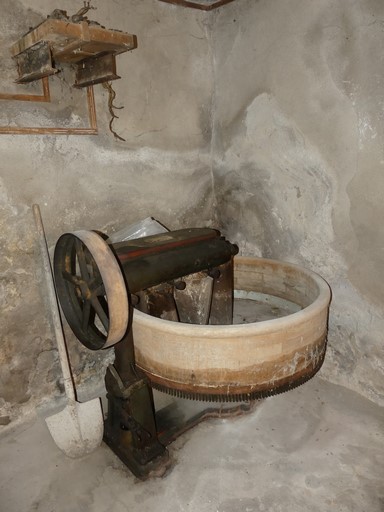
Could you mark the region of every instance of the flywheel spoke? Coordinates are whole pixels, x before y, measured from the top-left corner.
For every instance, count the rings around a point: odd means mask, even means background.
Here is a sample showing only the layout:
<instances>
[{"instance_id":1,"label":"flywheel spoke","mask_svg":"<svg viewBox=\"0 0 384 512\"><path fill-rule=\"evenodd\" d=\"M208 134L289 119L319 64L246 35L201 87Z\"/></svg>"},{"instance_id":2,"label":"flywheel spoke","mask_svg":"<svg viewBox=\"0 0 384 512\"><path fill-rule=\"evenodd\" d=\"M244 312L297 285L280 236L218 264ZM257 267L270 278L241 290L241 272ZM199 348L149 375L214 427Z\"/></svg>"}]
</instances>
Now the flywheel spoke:
<instances>
[{"instance_id":1,"label":"flywheel spoke","mask_svg":"<svg viewBox=\"0 0 384 512\"><path fill-rule=\"evenodd\" d=\"M108 332L109 326L109 320L107 315L99 299L99 298L94 296L91 300L92 305L102 324L106 331Z\"/></svg>"},{"instance_id":2,"label":"flywheel spoke","mask_svg":"<svg viewBox=\"0 0 384 512\"><path fill-rule=\"evenodd\" d=\"M79 264L81 275L84 280L89 281L90 277L87 265L84 249L82 242L80 240L76 239L75 243L76 247L76 251L77 257Z\"/></svg>"},{"instance_id":3,"label":"flywheel spoke","mask_svg":"<svg viewBox=\"0 0 384 512\"><path fill-rule=\"evenodd\" d=\"M91 302L87 300L88 301L85 301L83 310L82 311L82 327L86 332L87 330L89 325L91 308Z\"/></svg>"},{"instance_id":4,"label":"flywheel spoke","mask_svg":"<svg viewBox=\"0 0 384 512\"><path fill-rule=\"evenodd\" d=\"M64 271L62 273L62 277L67 281L74 285L79 286L83 281L79 276L71 274L71 273Z\"/></svg>"},{"instance_id":5,"label":"flywheel spoke","mask_svg":"<svg viewBox=\"0 0 384 512\"><path fill-rule=\"evenodd\" d=\"M105 294L105 288L103 283L102 283L98 285L97 288L94 289L94 295L99 296L104 296Z\"/></svg>"}]
</instances>

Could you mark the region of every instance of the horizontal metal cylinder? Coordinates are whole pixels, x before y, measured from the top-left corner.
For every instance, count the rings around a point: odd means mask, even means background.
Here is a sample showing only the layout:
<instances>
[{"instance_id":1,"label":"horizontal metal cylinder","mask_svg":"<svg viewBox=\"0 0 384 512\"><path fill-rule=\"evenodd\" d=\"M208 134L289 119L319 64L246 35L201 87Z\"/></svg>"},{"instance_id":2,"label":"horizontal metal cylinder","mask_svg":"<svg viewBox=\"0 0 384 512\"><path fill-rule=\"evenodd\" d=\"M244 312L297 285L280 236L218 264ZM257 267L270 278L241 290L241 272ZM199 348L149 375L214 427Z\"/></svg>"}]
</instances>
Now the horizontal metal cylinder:
<instances>
[{"instance_id":1,"label":"horizontal metal cylinder","mask_svg":"<svg viewBox=\"0 0 384 512\"><path fill-rule=\"evenodd\" d=\"M238 247L220 236L220 232L212 229L190 229L188 230L180 230L131 241L114 244L111 247L119 261L125 277L129 291L133 293L175 279L204 270L209 270L229 261L238 251Z\"/></svg>"}]
</instances>

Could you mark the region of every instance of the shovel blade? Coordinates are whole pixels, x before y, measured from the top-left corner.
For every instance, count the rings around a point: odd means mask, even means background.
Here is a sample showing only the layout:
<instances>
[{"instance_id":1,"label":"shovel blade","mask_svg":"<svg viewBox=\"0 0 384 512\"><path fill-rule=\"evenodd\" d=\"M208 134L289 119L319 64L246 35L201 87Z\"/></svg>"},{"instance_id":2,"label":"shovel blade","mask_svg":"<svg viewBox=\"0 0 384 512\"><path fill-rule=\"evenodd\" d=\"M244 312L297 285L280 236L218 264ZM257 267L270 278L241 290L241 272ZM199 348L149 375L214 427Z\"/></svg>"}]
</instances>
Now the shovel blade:
<instances>
[{"instance_id":1,"label":"shovel blade","mask_svg":"<svg viewBox=\"0 0 384 512\"><path fill-rule=\"evenodd\" d=\"M78 458L90 453L96 449L101 443L103 436L103 417L100 400L101 399L97 398L83 403L69 400L65 408L61 411L45 419L47 426L54 441L58 448L71 458Z\"/></svg>"}]
</instances>

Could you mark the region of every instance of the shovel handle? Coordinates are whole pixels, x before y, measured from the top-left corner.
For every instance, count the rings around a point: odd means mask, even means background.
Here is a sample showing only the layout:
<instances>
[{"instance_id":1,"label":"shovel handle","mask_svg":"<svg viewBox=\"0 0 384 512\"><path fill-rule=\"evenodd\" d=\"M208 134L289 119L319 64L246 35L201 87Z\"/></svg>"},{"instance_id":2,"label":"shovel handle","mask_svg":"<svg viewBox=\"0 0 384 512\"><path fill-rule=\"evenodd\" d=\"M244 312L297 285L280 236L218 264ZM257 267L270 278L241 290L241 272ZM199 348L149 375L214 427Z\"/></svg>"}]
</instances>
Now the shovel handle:
<instances>
[{"instance_id":1,"label":"shovel handle","mask_svg":"<svg viewBox=\"0 0 384 512\"><path fill-rule=\"evenodd\" d=\"M47 286L49 303L51 311L53 325L63 377L64 386L67 398L71 400L76 400L75 390L66 346L63 331L57 297L54 285L52 270L40 209L38 204L34 204L32 207L36 226L46 281Z\"/></svg>"}]
</instances>

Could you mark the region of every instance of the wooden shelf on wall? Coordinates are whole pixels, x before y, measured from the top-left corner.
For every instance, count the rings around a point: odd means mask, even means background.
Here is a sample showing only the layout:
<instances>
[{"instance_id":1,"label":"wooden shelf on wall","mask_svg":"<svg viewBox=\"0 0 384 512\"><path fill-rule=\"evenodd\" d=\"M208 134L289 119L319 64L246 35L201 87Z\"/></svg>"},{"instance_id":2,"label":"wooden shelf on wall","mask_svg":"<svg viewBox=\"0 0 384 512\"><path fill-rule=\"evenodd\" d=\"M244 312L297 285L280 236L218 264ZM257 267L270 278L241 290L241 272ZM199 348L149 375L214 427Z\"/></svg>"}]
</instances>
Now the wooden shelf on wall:
<instances>
[{"instance_id":1,"label":"wooden shelf on wall","mask_svg":"<svg viewBox=\"0 0 384 512\"><path fill-rule=\"evenodd\" d=\"M136 46L136 36L115 30L106 29L98 25L92 25L85 21L75 23L64 20L56 19L48 19L27 33L11 47L12 56L16 57L23 52L29 49L35 45L44 41L48 43L54 60L58 62L69 63L77 63L89 58L93 58L99 55L108 53L115 55L134 49Z\"/></svg>"},{"instance_id":2,"label":"wooden shelf on wall","mask_svg":"<svg viewBox=\"0 0 384 512\"><path fill-rule=\"evenodd\" d=\"M87 20L73 22L64 11L58 11L58 15L65 19L49 18L47 19L24 35L11 47L11 53L17 64L19 77L16 83L26 83L58 73L55 64L77 64L77 71L75 83L75 87L83 87L120 78L116 73L115 56L137 47L137 40L135 35L115 30L106 29L98 24Z\"/></svg>"}]
</instances>

